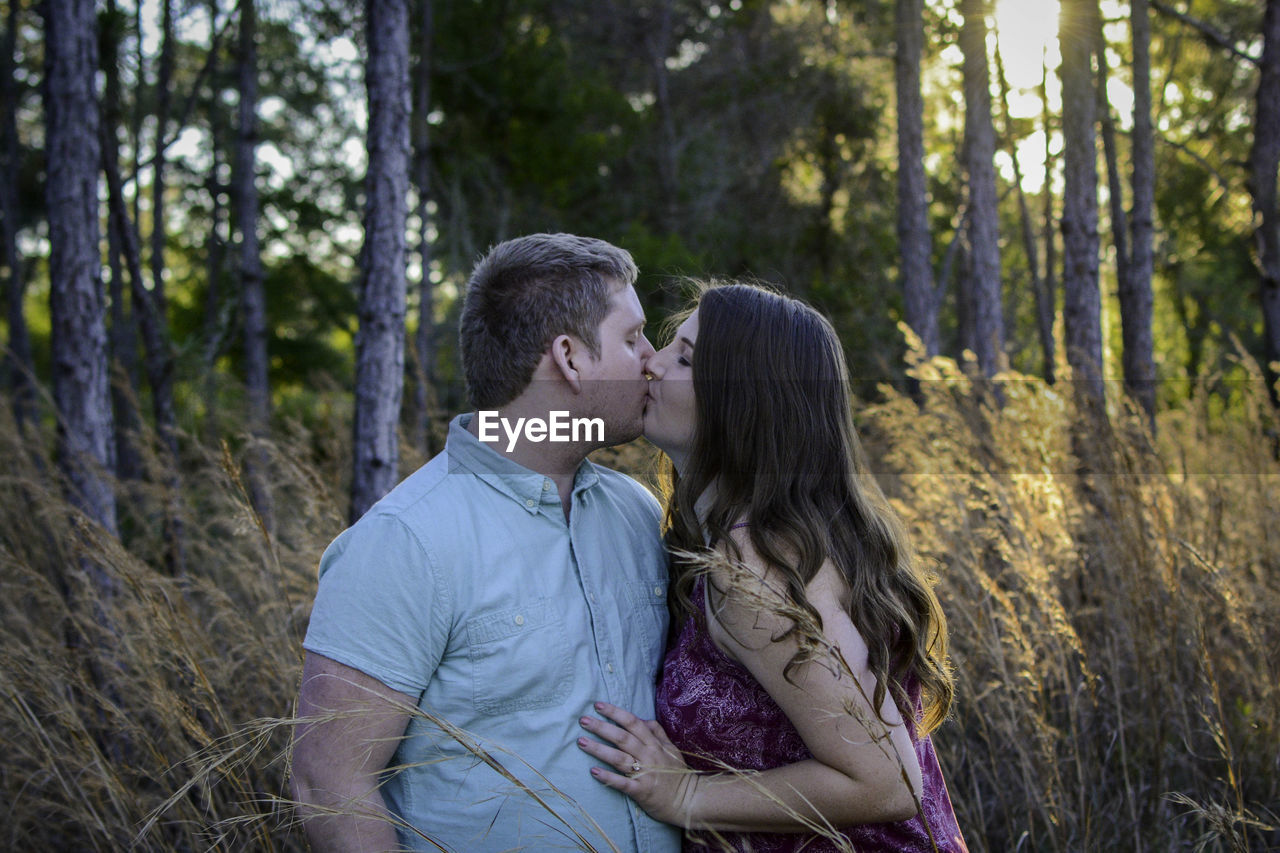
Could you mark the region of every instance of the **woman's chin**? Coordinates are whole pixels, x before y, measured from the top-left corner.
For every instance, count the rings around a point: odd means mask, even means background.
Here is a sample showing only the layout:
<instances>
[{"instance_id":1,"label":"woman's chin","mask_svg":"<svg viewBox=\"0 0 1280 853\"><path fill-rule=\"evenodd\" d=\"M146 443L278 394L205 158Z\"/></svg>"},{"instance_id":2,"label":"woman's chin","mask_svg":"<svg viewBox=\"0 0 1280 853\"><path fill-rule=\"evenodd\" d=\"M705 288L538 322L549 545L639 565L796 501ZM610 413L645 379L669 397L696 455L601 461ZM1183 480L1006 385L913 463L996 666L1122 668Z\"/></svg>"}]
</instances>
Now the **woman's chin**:
<instances>
[{"instance_id":1,"label":"woman's chin","mask_svg":"<svg viewBox=\"0 0 1280 853\"><path fill-rule=\"evenodd\" d=\"M646 416L644 425L643 436L646 440L664 453L670 455L666 442L659 433L650 429L651 423Z\"/></svg>"},{"instance_id":2,"label":"woman's chin","mask_svg":"<svg viewBox=\"0 0 1280 853\"><path fill-rule=\"evenodd\" d=\"M678 442L672 442L668 439L664 440L660 435L651 435L647 429L643 436L670 460L676 466L677 470L682 470L684 461L687 455L687 449L680 446Z\"/></svg>"}]
</instances>

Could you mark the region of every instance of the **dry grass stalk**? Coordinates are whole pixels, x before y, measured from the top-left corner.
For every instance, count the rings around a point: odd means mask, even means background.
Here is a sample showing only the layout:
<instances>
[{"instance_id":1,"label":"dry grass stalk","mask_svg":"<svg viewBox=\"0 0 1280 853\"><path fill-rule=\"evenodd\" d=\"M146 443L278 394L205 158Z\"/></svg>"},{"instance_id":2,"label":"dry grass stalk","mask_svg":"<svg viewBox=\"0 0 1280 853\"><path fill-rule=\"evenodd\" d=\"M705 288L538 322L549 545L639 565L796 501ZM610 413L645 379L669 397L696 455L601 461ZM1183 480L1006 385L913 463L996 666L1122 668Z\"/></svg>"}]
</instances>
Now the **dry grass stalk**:
<instances>
[{"instance_id":1,"label":"dry grass stalk","mask_svg":"<svg viewBox=\"0 0 1280 853\"><path fill-rule=\"evenodd\" d=\"M876 474L934 573L950 626L958 689L953 716L933 737L971 850L1262 851L1280 846L1280 565L1280 467L1273 453L1280 426L1251 363L1241 359L1241 380L1198 387L1181 406L1161 412L1154 439L1139 418L1117 408L1105 428L1084 420L1068 395L1033 378L1004 376L1000 404L945 359L919 363L921 405L889 388L857 416ZM0 793L6 804L0 844L10 849L305 850L284 792L292 704L318 554L344 523L345 431L341 404L312 433L291 423L270 447L278 525L266 538L234 480L243 441L229 452L183 435L186 577L165 574L163 526L168 499L160 485L120 483L122 543L102 535L68 508L49 462L50 431L22 440L10 420L0 428L0 690ZM121 592L95 603L82 558L103 568ZM154 434L138 437L150 470L162 472ZM573 807L553 796L545 801L550 823ZM516 758L476 743L496 765L512 768ZM630 448L615 458L644 476L643 462Z\"/></svg>"}]
</instances>

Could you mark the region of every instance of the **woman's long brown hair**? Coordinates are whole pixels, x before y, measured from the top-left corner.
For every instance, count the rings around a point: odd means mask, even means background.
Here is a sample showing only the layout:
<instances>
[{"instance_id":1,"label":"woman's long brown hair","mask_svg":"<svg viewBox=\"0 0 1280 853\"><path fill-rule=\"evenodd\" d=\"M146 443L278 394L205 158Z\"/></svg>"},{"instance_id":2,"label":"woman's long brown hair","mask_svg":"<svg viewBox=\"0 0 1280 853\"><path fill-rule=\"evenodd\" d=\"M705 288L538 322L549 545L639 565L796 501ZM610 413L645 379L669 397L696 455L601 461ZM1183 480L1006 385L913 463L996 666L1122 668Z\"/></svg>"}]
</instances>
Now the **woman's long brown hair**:
<instances>
[{"instance_id":1,"label":"woman's long brown hair","mask_svg":"<svg viewBox=\"0 0 1280 853\"><path fill-rule=\"evenodd\" d=\"M914 685L923 708L919 733L929 733L946 718L954 690L948 663L946 621L930 585L918 570L905 531L869 472L853 423L848 377L839 340L827 319L803 302L752 284L706 285L698 304L698 332L692 365L697 421L684 476L670 469L666 539L673 558L673 615L678 622L701 611L690 598L700 561L689 556L707 552L707 542L732 544L728 529L743 520L753 549L785 580L789 601L821 627L821 619L806 597L806 588L828 557L843 576L849 592L848 614L868 645L870 669L877 681L872 707L880 708L889 689L902 714L915 718ZM787 671L811 658L802 648L787 666ZM709 504L698 517L697 501L711 487Z\"/></svg>"}]
</instances>

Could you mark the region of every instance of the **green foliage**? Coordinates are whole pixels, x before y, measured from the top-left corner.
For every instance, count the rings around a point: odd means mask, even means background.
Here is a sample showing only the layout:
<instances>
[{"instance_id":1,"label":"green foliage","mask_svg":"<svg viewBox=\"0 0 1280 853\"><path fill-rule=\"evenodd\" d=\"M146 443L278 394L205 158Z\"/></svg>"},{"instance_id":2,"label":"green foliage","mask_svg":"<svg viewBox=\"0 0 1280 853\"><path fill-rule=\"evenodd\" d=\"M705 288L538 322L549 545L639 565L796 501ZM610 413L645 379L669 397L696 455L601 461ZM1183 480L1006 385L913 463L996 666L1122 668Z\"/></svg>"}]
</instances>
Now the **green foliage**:
<instances>
[{"instance_id":1,"label":"green foliage","mask_svg":"<svg viewBox=\"0 0 1280 853\"><path fill-rule=\"evenodd\" d=\"M588 4L572 0L435 3L429 116L432 254L445 281L463 281L476 257L496 240L539 229L596 234L631 248L643 270L641 290L651 312L669 308L668 280L683 275L739 275L769 281L812 300L834 317L856 375L903 381L895 323L900 320L894 211L892 3L659 2ZM338 378L351 358L349 332L363 204L362 21L358 7L324 0L291 0L262 7L259 25L259 176L263 255L286 315L272 322L280 357L273 378L289 384L307 381L293 363L311 362ZM1254 352L1259 336L1244 168L1256 71L1169 16L1156 14L1154 32L1157 151L1157 357L1163 377L1223 370L1236 338ZM170 155L166 262L175 336L184 349L212 342L233 377L236 268L231 162L236 120L234 9L224 7L211 31L206 3L178 4ZM955 45L960 21L954 1L932 0L926 5L926 142L936 269L941 277L965 198L959 153L962 109ZM124 99L120 132L129 199L138 194L145 264L149 230L147 160L154 145L153 42L139 55L139 40L158 26L122 0L114 17L102 12L100 41L117 45ZM39 16L23 8L18 43L18 125L25 158L20 187L22 245L36 252L42 213ZM1004 185L1000 204L1010 362L1024 372L1042 369L1015 195ZM1258 53L1258 6L1249 0L1214 0L1196 14L1247 50ZM959 355L955 302L963 266L957 262L944 293L940 319L945 351ZM1121 20L1108 26L1114 76L1127 80L1127 29ZM1016 141L1039 130L1040 119L1020 117L1009 128ZM185 380L200 385L207 361L189 358ZM216 229L223 253L217 269L213 217L215 196L221 208ZM44 267L30 263L25 270L38 293ZM446 326L440 356L447 364L454 343ZM449 290L438 295L441 315L449 312ZM1043 216L1041 199L1030 199L1035 218Z\"/></svg>"},{"instance_id":2,"label":"green foliage","mask_svg":"<svg viewBox=\"0 0 1280 853\"><path fill-rule=\"evenodd\" d=\"M473 3L438 4L431 94L439 119L431 129L436 197L446 212L439 218L443 244L467 246L460 260L464 269L474 258L473 246L480 250L504 236L536 230L575 230L599 232L605 225L611 191L609 169L637 124L633 111L602 75L606 69L583 60L558 25L550 3L525 1L493 5Z\"/></svg>"},{"instance_id":3,"label":"green foliage","mask_svg":"<svg viewBox=\"0 0 1280 853\"><path fill-rule=\"evenodd\" d=\"M1257 68L1230 56L1181 23L1161 14L1153 17L1153 67L1154 121L1158 135L1156 146L1156 325L1157 359L1162 376L1195 380L1227 369L1240 341L1251 352L1260 352L1261 317L1256 304L1257 273L1250 258L1252 227L1249 196L1245 190L1246 167L1252 134L1247 133L1257 78ZM1216 30L1260 55L1261 4L1228 0L1198 14Z\"/></svg>"}]
</instances>

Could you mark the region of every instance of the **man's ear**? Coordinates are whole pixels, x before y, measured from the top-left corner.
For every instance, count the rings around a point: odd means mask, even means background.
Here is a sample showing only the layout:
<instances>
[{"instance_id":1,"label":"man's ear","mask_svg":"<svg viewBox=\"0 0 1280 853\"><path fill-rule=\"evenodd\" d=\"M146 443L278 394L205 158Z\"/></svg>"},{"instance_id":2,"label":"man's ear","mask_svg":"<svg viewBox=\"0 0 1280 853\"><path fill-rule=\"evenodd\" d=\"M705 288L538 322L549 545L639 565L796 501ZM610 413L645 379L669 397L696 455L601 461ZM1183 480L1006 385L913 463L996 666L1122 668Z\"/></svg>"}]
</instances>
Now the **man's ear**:
<instances>
[{"instance_id":1,"label":"man's ear","mask_svg":"<svg viewBox=\"0 0 1280 853\"><path fill-rule=\"evenodd\" d=\"M582 382L579 372L574 366L574 359L582 357L582 349L576 340L567 335L560 335L553 340L550 350L551 357L554 365L570 386L575 394L582 393Z\"/></svg>"}]
</instances>

